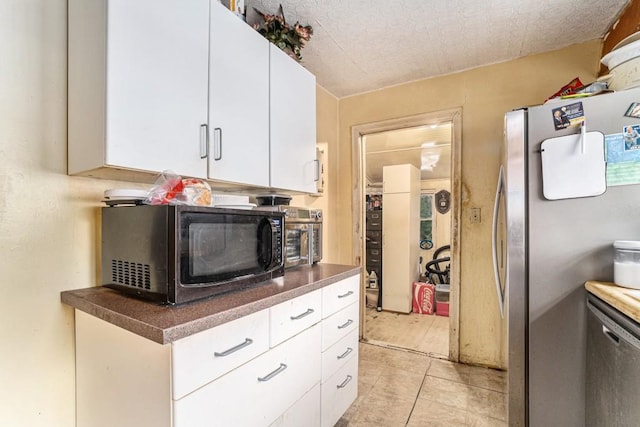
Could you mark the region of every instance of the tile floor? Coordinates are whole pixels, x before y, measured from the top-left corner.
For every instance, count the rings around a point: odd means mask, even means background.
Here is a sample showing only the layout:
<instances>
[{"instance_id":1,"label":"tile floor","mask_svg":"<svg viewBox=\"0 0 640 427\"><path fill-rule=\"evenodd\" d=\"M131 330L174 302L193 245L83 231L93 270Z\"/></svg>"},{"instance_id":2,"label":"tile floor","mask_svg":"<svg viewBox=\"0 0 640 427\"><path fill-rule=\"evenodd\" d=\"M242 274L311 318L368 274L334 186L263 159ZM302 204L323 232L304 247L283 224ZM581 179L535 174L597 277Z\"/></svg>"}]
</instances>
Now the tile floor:
<instances>
[{"instance_id":1,"label":"tile floor","mask_svg":"<svg viewBox=\"0 0 640 427\"><path fill-rule=\"evenodd\" d=\"M450 362L447 360L449 340L449 319L443 316L378 312L369 306L366 311L365 326L366 341L360 342L358 397L336 426L378 426L383 427L406 426L506 426L506 372Z\"/></svg>"},{"instance_id":2,"label":"tile floor","mask_svg":"<svg viewBox=\"0 0 640 427\"><path fill-rule=\"evenodd\" d=\"M359 344L359 378L357 399L335 426L353 426L409 427L438 426L506 426L506 377L504 372L454 363L422 353L364 343Z\"/></svg>"},{"instance_id":3,"label":"tile floor","mask_svg":"<svg viewBox=\"0 0 640 427\"><path fill-rule=\"evenodd\" d=\"M413 350L442 358L447 358L449 351L449 318L441 316L410 313L411 314L402 314L383 311L378 313L375 308L367 307L365 319L365 336L368 343L384 343L393 346Z\"/></svg>"}]
</instances>

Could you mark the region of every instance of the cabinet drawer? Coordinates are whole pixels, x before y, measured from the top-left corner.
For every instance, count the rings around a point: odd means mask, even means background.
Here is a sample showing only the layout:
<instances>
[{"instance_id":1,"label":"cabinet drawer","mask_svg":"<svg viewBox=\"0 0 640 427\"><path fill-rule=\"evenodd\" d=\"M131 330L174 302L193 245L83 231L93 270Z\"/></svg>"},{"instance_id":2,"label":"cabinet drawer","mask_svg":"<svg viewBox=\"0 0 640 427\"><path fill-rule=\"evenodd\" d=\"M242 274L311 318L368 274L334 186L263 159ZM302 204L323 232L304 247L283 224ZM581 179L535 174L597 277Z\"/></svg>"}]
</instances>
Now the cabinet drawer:
<instances>
[{"instance_id":1,"label":"cabinet drawer","mask_svg":"<svg viewBox=\"0 0 640 427\"><path fill-rule=\"evenodd\" d=\"M378 249L382 247L382 245L381 241L373 240L367 240L366 244L366 248L367 250L372 249Z\"/></svg>"},{"instance_id":2,"label":"cabinet drawer","mask_svg":"<svg viewBox=\"0 0 640 427\"><path fill-rule=\"evenodd\" d=\"M380 268L382 265L382 258L381 256L379 257L375 257L367 258L366 262L368 267L369 266Z\"/></svg>"},{"instance_id":3,"label":"cabinet drawer","mask_svg":"<svg viewBox=\"0 0 640 427\"><path fill-rule=\"evenodd\" d=\"M355 303L323 320L322 325L322 351L324 351L348 334L352 331L358 329L359 317L359 304Z\"/></svg>"},{"instance_id":4,"label":"cabinet drawer","mask_svg":"<svg viewBox=\"0 0 640 427\"><path fill-rule=\"evenodd\" d=\"M270 346L273 347L313 325L321 320L321 290L317 290L274 306L270 310Z\"/></svg>"},{"instance_id":5,"label":"cabinet drawer","mask_svg":"<svg viewBox=\"0 0 640 427\"><path fill-rule=\"evenodd\" d=\"M366 233L366 237L367 241L377 241L381 242L382 238L382 231L380 230L367 230Z\"/></svg>"},{"instance_id":6,"label":"cabinet drawer","mask_svg":"<svg viewBox=\"0 0 640 427\"><path fill-rule=\"evenodd\" d=\"M298 427L302 426L309 427L319 427L321 422L321 387L319 382L308 392L273 423L269 427Z\"/></svg>"},{"instance_id":7,"label":"cabinet drawer","mask_svg":"<svg viewBox=\"0 0 640 427\"><path fill-rule=\"evenodd\" d=\"M269 309L258 312L176 341L172 345L172 379L173 399L176 400L217 378L268 350L269 346Z\"/></svg>"},{"instance_id":8,"label":"cabinet drawer","mask_svg":"<svg viewBox=\"0 0 640 427\"><path fill-rule=\"evenodd\" d=\"M356 275L340 281L334 284L322 288L322 318L328 317L334 313L351 304L359 299L359 295L360 275Z\"/></svg>"},{"instance_id":9,"label":"cabinet drawer","mask_svg":"<svg viewBox=\"0 0 640 427\"><path fill-rule=\"evenodd\" d=\"M366 233L366 245L367 249L372 248L380 248L382 245L382 231L380 230L367 230Z\"/></svg>"},{"instance_id":10,"label":"cabinet drawer","mask_svg":"<svg viewBox=\"0 0 640 427\"><path fill-rule=\"evenodd\" d=\"M272 423L315 385L320 381L321 372L320 333L320 325L316 325L236 369L179 400L174 402L174 427L247 426L264 426Z\"/></svg>"},{"instance_id":11,"label":"cabinet drawer","mask_svg":"<svg viewBox=\"0 0 640 427\"><path fill-rule=\"evenodd\" d=\"M380 262L382 257L382 249L380 248L371 248L367 247L367 252L366 254L367 258L367 262L376 261Z\"/></svg>"},{"instance_id":12,"label":"cabinet drawer","mask_svg":"<svg viewBox=\"0 0 640 427\"><path fill-rule=\"evenodd\" d=\"M381 221L382 219L382 210L371 210L366 212L366 219L369 220L376 220Z\"/></svg>"},{"instance_id":13,"label":"cabinet drawer","mask_svg":"<svg viewBox=\"0 0 640 427\"><path fill-rule=\"evenodd\" d=\"M382 230L382 220L380 219L367 219L366 225L366 229L369 230Z\"/></svg>"},{"instance_id":14,"label":"cabinet drawer","mask_svg":"<svg viewBox=\"0 0 640 427\"><path fill-rule=\"evenodd\" d=\"M321 402L322 414L321 425L324 427L333 427L344 413L355 400L357 396L358 370L358 358L355 357L350 359L347 363L326 381L322 384L321 391Z\"/></svg>"},{"instance_id":15,"label":"cabinet drawer","mask_svg":"<svg viewBox=\"0 0 640 427\"><path fill-rule=\"evenodd\" d=\"M358 329L354 328L353 330L322 353L322 382L324 382L353 357L358 358Z\"/></svg>"}]
</instances>

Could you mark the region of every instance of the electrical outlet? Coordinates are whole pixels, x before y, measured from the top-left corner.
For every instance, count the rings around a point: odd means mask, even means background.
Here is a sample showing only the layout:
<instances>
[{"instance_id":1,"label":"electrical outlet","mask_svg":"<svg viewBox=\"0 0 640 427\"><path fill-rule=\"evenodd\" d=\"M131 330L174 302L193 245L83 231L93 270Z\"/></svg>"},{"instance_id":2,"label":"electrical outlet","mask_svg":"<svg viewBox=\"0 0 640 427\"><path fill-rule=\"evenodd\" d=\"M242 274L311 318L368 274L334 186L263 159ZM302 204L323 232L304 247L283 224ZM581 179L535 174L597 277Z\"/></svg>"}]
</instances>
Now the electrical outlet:
<instances>
[{"instance_id":1,"label":"electrical outlet","mask_svg":"<svg viewBox=\"0 0 640 427\"><path fill-rule=\"evenodd\" d=\"M473 223L480 223L481 221L481 209L479 208L471 208L470 211L471 211L470 218L470 222Z\"/></svg>"}]
</instances>

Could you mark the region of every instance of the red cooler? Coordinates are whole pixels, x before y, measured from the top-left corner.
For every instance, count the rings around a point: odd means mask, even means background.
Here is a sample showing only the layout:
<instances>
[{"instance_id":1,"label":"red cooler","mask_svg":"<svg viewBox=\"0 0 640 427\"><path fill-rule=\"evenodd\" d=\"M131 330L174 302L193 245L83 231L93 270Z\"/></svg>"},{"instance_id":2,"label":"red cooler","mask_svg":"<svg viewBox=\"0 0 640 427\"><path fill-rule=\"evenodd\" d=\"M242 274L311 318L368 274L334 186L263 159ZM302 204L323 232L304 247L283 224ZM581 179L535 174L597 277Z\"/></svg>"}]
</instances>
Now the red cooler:
<instances>
[{"instance_id":1,"label":"red cooler","mask_svg":"<svg viewBox=\"0 0 640 427\"><path fill-rule=\"evenodd\" d=\"M413 312L420 314L433 314L435 306L434 304L435 292L435 287L432 283L414 282L413 285Z\"/></svg>"}]
</instances>

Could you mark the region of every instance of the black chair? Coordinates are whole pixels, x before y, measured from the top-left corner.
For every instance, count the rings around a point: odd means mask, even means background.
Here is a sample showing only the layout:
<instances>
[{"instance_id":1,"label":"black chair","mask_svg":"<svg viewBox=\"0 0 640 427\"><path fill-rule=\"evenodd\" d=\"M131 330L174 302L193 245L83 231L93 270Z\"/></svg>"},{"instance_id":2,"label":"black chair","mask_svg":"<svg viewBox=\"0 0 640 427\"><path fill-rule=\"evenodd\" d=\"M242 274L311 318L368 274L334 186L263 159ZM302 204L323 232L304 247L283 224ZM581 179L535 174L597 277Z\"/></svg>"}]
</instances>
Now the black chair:
<instances>
[{"instance_id":1,"label":"black chair","mask_svg":"<svg viewBox=\"0 0 640 427\"><path fill-rule=\"evenodd\" d=\"M433 259L425 264L425 268L427 277L431 283L443 285L449 285L450 281L450 256L440 256L445 252L450 252L450 245L446 245L439 248L434 252Z\"/></svg>"}]
</instances>

